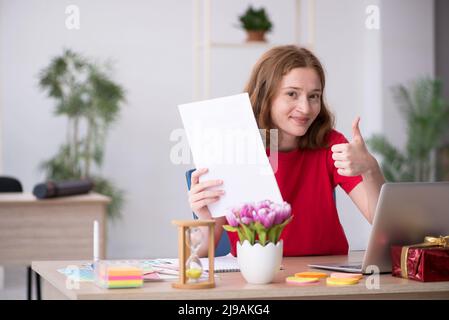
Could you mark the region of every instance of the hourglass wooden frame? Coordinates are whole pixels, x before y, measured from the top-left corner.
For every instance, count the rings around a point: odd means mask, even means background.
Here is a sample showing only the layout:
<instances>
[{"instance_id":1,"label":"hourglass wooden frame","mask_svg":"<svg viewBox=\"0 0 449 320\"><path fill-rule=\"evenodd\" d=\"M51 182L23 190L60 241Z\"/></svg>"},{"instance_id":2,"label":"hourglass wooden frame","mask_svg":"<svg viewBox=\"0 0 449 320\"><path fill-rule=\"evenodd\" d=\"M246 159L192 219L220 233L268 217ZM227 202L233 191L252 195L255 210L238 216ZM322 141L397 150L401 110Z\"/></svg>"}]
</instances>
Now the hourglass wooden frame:
<instances>
[{"instance_id":1,"label":"hourglass wooden frame","mask_svg":"<svg viewBox=\"0 0 449 320\"><path fill-rule=\"evenodd\" d=\"M178 226L178 244L179 266L179 282L172 283L172 287L186 289L198 289L213 288L215 287L214 274L214 267L215 245L214 234L215 220L173 220L172 223ZM190 249L187 245L186 240L186 230L191 227L199 227L202 226L207 226L209 231L208 259L209 261L209 276L207 281L203 281L196 283L187 283L186 264L188 258L190 254Z\"/></svg>"}]
</instances>

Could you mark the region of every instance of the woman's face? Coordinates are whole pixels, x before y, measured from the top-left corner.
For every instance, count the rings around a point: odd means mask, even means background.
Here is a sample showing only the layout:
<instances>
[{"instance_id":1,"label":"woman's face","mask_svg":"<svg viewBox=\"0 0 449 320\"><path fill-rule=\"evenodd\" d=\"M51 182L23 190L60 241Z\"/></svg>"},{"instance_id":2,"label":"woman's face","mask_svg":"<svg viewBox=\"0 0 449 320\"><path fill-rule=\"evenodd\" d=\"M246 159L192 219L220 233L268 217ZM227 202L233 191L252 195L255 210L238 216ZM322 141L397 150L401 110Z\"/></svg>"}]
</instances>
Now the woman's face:
<instances>
[{"instance_id":1,"label":"woman's face","mask_svg":"<svg viewBox=\"0 0 449 320\"><path fill-rule=\"evenodd\" d=\"M296 137L303 136L320 112L322 91L320 79L316 71L311 68L295 68L283 77L277 92L272 102L271 111L271 118L275 126L280 132L281 141L296 141Z\"/></svg>"}]
</instances>

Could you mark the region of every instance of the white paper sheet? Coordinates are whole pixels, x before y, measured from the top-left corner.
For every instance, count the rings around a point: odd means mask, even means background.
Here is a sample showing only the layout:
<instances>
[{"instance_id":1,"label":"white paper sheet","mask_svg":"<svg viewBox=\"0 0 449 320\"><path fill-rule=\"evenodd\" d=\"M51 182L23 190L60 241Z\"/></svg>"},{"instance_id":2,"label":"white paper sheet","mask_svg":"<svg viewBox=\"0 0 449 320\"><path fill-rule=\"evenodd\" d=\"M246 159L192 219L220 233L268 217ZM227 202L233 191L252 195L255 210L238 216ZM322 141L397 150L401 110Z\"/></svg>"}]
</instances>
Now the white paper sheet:
<instances>
[{"instance_id":1,"label":"white paper sheet","mask_svg":"<svg viewBox=\"0 0 449 320\"><path fill-rule=\"evenodd\" d=\"M223 185L211 189L222 189L226 192L218 201L208 206L213 218L226 215L226 209L247 202L259 201L268 199L280 203L282 199L272 168L269 162L251 106L248 94L244 93L236 95L215 99L179 105L179 110L190 146L194 163L196 168L208 168L209 172L200 177L200 181L219 179L224 181Z\"/></svg>"}]
</instances>

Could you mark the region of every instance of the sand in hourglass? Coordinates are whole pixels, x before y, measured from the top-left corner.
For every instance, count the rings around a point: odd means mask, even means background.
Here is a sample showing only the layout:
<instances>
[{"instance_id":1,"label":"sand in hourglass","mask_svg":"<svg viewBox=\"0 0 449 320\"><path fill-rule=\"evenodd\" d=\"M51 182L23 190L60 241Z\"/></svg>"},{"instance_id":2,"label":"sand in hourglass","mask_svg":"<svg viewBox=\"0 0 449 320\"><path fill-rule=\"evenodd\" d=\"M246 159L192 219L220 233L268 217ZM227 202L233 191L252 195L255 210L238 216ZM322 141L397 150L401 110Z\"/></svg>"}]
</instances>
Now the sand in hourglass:
<instances>
[{"instance_id":1,"label":"sand in hourglass","mask_svg":"<svg viewBox=\"0 0 449 320\"><path fill-rule=\"evenodd\" d=\"M201 276L203 272L203 267L201 261L198 256L197 253L201 245L202 241L202 235L201 230L197 227L190 227L186 229L186 244L190 249L191 253L186 263L186 275L190 282L198 282L198 280Z\"/></svg>"}]
</instances>

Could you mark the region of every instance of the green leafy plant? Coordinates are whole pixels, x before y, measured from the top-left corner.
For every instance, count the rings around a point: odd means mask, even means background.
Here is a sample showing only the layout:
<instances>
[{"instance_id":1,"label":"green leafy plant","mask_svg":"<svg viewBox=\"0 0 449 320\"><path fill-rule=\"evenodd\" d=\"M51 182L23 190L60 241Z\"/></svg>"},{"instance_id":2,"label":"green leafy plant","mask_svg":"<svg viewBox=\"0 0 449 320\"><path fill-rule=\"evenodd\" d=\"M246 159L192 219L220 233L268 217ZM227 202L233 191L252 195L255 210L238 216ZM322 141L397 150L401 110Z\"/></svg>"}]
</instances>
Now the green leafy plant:
<instances>
[{"instance_id":1,"label":"green leafy plant","mask_svg":"<svg viewBox=\"0 0 449 320\"><path fill-rule=\"evenodd\" d=\"M264 8L256 9L250 6L243 15L239 16L239 20L241 23L241 27L246 30L253 31L264 31L269 32L272 28L272 24Z\"/></svg>"},{"instance_id":2,"label":"green leafy plant","mask_svg":"<svg viewBox=\"0 0 449 320\"><path fill-rule=\"evenodd\" d=\"M391 182L412 181L433 181L436 162L434 155L436 150L442 146L443 137L447 132L449 120L449 105L442 97L442 83L437 80L425 78L419 80L414 83L411 89L408 89L402 85L398 86L393 89L394 97L400 108L400 110L407 122L407 134L408 140L406 144L406 150L402 151L393 146L383 135L374 135L367 142L370 148L376 153L380 154L383 158L382 165L382 169L386 179Z\"/></svg>"},{"instance_id":3,"label":"green leafy plant","mask_svg":"<svg viewBox=\"0 0 449 320\"><path fill-rule=\"evenodd\" d=\"M39 77L40 88L48 93L48 96L56 100L55 116L67 116L66 140L54 157L42 163L39 168L45 171L48 180L63 180L88 178L94 182L94 191L111 197L111 202L108 209L109 216L113 218L119 216L124 200L124 192L118 188L110 181L92 172L102 166L104 157L104 145L107 132L113 122L117 120L120 108L125 99L123 88L110 79L110 65L96 63L77 53L70 50L64 50L63 54L52 59L49 65L40 72Z\"/></svg>"}]
</instances>

